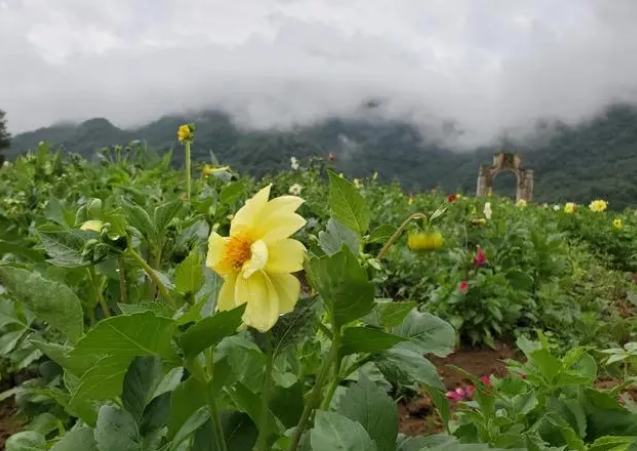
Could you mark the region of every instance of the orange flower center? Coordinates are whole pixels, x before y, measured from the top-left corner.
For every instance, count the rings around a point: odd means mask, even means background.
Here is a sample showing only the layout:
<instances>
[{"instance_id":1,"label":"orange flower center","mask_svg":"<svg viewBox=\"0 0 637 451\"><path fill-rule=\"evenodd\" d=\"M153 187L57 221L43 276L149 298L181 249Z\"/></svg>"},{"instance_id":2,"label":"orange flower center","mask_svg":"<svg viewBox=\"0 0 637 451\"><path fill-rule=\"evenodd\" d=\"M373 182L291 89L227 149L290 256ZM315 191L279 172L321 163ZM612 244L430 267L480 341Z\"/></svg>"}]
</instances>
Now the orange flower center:
<instances>
[{"instance_id":1,"label":"orange flower center","mask_svg":"<svg viewBox=\"0 0 637 451\"><path fill-rule=\"evenodd\" d=\"M245 234L238 234L230 237L230 238L225 247L224 254L224 259L228 265L232 266L235 270L239 270L243 265L247 261L251 258L251 249L252 241Z\"/></svg>"}]
</instances>

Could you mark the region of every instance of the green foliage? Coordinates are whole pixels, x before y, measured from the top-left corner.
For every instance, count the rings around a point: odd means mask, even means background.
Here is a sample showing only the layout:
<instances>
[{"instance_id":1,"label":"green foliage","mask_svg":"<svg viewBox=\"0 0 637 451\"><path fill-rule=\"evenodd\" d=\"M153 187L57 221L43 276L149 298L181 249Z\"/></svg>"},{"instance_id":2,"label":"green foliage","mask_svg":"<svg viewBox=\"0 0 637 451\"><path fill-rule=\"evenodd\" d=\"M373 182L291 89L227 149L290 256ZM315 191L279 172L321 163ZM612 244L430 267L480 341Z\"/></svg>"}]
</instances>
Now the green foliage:
<instances>
[{"instance_id":1,"label":"green foliage","mask_svg":"<svg viewBox=\"0 0 637 451\"><path fill-rule=\"evenodd\" d=\"M633 320L622 318L618 308L636 297L621 269L631 269L637 225L630 211L621 214L623 229L612 228L612 216L579 208L573 215L533 205L521 210L503 199L491 198L492 218L481 222L485 199L464 198L452 203L440 194L417 195L410 201L397 184L384 185L373 177L351 183L327 168L323 159L298 160L299 167L256 182L227 168L193 178L191 200L184 199L183 172L170 169L169 157L157 158L140 143L103 152L99 165L74 157L66 160L43 145L0 173L0 183L8 196L0 205L0 355L10 372L28 369L37 377L5 394L27 400L32 431L13 436L7 449L167 450L385 450L508 449L625 449L635 436L634 414L608 394L592 389L599 366L587 348L611 347L615 360L606 368L630 384L634 370L630 348L621 348L634 330ZM294 236L308 248L303 270L297 274L302 290L292 312L282 315L266 334L243 326L245 303L229 311L218 311L217 299L224 280L207 266L206 251L211 230L227 236L233 216L252 193L271 181L274 195L286 194L298 183L305 202L298 210L308 224ZM446 357L459 345L489 345L516 338L529 362L510 366L527 377L495 381L492 388L477 379L474 401L454 411L444 398L445 388L428 356ZM398 412L394 395L408 390L428 392L453 436L404 438L398 434ZM436 252L415 255L405 244L404 235L434 227L444 236L445 246ZM406 218L423 212L430 220L407 222L404 233L393 235ZM524 339L536 327L546 332L540 345ZM100 232L80 229L88 221L102 221ZM392 238L392 244L380 258L379 251ZM194 150L204 131L198 126ZM476 259L479 245L485 260ZM573 349L563 355L555 349Z\"/></svg>"}]
</instances>

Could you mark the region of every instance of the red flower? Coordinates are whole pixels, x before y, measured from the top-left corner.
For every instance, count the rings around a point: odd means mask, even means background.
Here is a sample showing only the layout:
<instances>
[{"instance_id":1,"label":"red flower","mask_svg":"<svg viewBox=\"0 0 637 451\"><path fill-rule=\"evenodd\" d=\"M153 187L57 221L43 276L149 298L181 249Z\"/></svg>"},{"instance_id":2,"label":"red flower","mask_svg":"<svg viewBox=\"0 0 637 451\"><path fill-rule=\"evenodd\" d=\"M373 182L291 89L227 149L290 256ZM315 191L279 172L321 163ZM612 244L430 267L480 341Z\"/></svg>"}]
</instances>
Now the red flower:
<instances>
[{"instance_id":1,"label":"red flower","mask_svg":"<svg viewBox=\"0 0 637 451\"><path fill-rule=\"evenodd\" d=\"M329 161L334 162L336 160L335 156L333 152L329 152L328 159Z\"/></svg>"},{"instance_id":2,"label":"red flower","mask_svg":"<svg viewBox=\"0 0 637 451\"><path fill-rule=\"evenodd\" d=\"M486 263L486 259L485 255L480 247L478 245L475 257L473 262L475 266L481 266L485 264Z\"/></svg>"},{"instance_id":3,"label":"red flower","mask_svg":"<svg viewBox=\"0 0 637 451\"><path fill-rule=\"evenodd\" d=\"M450 194L449 196L448 194L447 201L450 203L452 203L456 201L457 199L457 195L455 194Z\"/></svg>"},{"instance_id":4,"label":"red flower","mask_svg":"<svg viewBox=\"0 0 637 451\"><path fill-rule=\"evenodd\" d=\"M475 387L471 385L465 387L466 391L467 397L472 398L475 391Z\"/></svg>"},{"instance_id":5,"label":"red flower","mask_svg":"<svg viewBox=\"0 0 637 451\"><path fill-rule=\"evenodd\" d=\"M468 290L469 286L468 287L468 282L465 280L464 280L460 283L459 287L460 291L464 293Z\"/></svg>"},{"instance_id":6,"label":"red flower","mask_svg":"<svg viewBox=\"0 0 637 451\"><path fill-rule=\"evenodd\" d=\"M489 376L482 376L480 379L486 386L491 387L494 385L492 383Z\"/></svg>"}]
</instances>

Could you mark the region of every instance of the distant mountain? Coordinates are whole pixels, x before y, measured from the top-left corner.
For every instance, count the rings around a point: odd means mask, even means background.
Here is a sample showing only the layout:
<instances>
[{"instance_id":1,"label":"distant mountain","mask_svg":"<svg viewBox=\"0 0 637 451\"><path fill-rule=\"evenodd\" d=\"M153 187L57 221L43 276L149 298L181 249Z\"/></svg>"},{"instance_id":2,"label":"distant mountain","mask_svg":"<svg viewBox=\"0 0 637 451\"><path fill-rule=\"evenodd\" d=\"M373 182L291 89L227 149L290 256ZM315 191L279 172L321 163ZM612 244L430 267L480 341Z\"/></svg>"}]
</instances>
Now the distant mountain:
<instances>
[{"instance_id":1,"label":"distant mountain","mask_svg":"<svg viewBox=\"0 0 637 451\"><path fill-rule=\"evenodd\" d=\"M100 117L76 125L62 124L16 135L7 153L9 158L34 147L42 140L60 145L66 150L80 153L89 158L100 148L141 139L160 151L174 148L174 164L183 165L183 155L176 141L176 129L184 122L196 122L196 141L193 147L193 159L207 162L211 151L224 163L257 176L288 168L291 155L300 158L335 153L337 168L354 177L368 176L377 171L384 180L398 179L406 190L426 190L439 187L447 191L474 192L479 165L491 162L495 148L481 148L471 152L455 153L430 140L411 125L396 121L330 119L314 125L283 131L277 130L259 131L238 129L226 114L209 110L195 117L167 116L135 130L122 130ZM615 209L637 204L637 111L630 106L611 106L596 119L574 126L557 125L551 135L533 144L512 149L505 145L502 150L522 152L524 165L535 170L535 200L554 202L587 202L595 198L607 198ZM496 188L505 188L510 196L514 192L512 180L504 175L496 180Z\"/></svg>"}]
</instances>

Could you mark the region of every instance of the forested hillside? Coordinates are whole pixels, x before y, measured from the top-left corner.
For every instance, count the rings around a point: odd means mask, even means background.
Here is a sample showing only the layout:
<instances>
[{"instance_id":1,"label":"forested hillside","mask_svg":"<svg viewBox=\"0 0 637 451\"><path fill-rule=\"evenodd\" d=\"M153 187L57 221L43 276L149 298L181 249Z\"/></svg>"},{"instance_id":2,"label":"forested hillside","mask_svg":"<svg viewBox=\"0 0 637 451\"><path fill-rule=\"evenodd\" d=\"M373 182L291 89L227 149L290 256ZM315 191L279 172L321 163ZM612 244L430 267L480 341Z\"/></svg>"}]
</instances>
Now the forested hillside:
<instances>
[{"instance_id":1,"label":"forested hillside","mask_svg":"<svg viewBox=\"0 0 637 451\"><path fill-rule=\"evenodd\" d=\"M193 158L200 160L209 160L210 150L223 162L258 176L288 167L290 157L327 156L331 151L334 155L336 168L354 177L362 177L377 171L384 180L398 179L406 190L424 190L440 187L448 191L473 192L480 163L488 163L497 148L483 148L470 152L456 153L430 141L415 128L403 122L331 119L311 126L285 131L251 131L237 128L226 114L211 111L192 117L168 116L135 130L121 130L105 119L93 119L77 125L65 124L40 129L15 136L11 149L6 153L10 158L44 141L62 145L65 149L90 157L100 148L107 145L124 144L139 138L160 151L174 148L174 163L180 165L183 159L176 141L176 130L181 123L193 121L197 127ZM618 209L634 203L637 198L637 179L633 176L637 165L637 109L625 106L614 106L593 120L573 127L558 125L556 131L540 145L520 145L502 150L522 152L525 165L536 170L535 200L557 202L569 201L584 202L593 198L605 198L611 201L611 207ZM508 179L497 182L498 187L507 183L507 191L513 192Z\"/></svg>"}]
</instances>

